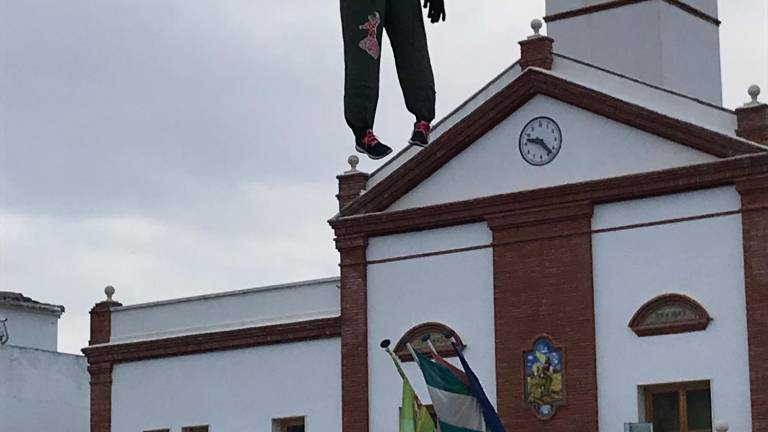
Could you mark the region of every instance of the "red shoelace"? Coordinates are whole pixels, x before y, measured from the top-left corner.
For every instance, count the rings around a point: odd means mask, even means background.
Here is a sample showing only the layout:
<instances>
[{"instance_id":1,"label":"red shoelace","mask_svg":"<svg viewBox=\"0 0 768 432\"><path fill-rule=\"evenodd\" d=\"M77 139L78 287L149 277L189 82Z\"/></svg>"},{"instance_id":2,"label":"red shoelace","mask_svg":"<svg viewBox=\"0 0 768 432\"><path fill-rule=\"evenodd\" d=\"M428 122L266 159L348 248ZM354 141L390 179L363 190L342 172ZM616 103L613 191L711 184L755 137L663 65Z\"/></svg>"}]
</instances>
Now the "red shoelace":
<instances>
[{"instance_id":1,"label":"red shoelace","mask_svg":"<svg viewBox=\"0 0 768 432\"><path fill-rule=\"evenodd\" d=\"M370 147L377 145L380 141L379 140L370 129L366 131L365 135L362 140L363 144Z\"/></svg>"},{"instance_id":2,"label":"red shoelace","mask_svg":"<svg viewBox=\"0 0 768 432\"><path fill-rule=\"evenodd\" d=\"M426 136L428 136L431 130L431 126L428 122L424 121L418 121L415 126L415 130L421 132Z\"/></svg>"}]
</instances>

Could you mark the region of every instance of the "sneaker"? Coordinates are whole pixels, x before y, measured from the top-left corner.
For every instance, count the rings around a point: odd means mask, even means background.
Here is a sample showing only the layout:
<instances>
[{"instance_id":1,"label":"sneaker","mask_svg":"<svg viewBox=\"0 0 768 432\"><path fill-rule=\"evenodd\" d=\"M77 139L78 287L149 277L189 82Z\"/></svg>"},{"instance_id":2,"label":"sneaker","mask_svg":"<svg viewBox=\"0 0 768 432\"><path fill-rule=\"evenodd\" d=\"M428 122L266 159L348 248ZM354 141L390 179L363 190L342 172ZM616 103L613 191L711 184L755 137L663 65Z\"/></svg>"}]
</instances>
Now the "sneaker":
<instances>
[{"instance_id":1,"label":"sneaker","mask_svg":"<svg viewBox=\"0 0 768 432\"><path fill-rule=\"evenodd\" d=\"M356 150L361 153L365 153L370 159L376 160L385 157L391 153L392 149L380 142L380 141L374 134L372 130L368 129L362 136L356 138L355 142L356 144Z\"/></svg>"},{"instance_id":2,"label":"sneaker","mask_svg":"<svg viewBox=\"0 0 768 432\"><path fill-rule=\"evenodd\" d=\"M414 124L414 128L409 143L417 146L424 147L429 144L429 135L431 130L431 126L429 122L423 121L418 121Z\"/></svg>"}]
</instances>

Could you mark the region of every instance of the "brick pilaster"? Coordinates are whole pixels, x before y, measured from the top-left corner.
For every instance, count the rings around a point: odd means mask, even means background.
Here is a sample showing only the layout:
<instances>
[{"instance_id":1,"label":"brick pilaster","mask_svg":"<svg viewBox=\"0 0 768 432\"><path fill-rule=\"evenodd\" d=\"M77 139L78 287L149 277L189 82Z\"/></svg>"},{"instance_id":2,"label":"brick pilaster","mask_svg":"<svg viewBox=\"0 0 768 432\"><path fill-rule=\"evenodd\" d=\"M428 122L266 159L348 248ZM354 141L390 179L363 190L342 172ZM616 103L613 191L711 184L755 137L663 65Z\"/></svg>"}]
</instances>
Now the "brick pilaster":
<instances>
[{"instance_id":1,"label":"brick pilaster","mask_svg":"<svg viewBox=\"0 0 768 432\"><path fill-rule=\"evenodd\" d=\"M752 431L757 432L768 432L768 177L759 177L736 183L741 196L742 202L742 221L747 317L752 408Z\"/></svg>"},{"instance_id":2,"label":"brick pilaster","mask_svg":"<svg viewBox=\"0 0 768 432\"><path fill-rule=\"evenodd\" d=\"M367 265L366 261L367 237L360 235L336 238L336 246L340 253L341 281L341 332L342 396L342 432L369 432L368 402L368 371L367 302Z\"/></svg>"},{"instance_id":3,"label":"brick pilaster","mask_svg":"<svg viewBox=\"0 0 768 432\"><path fill-rule=\"evenodd\" d=\"M508 430L560 432L565 431L596 432L598 424L595 325L593 294L591 228L592 204L583 204L560 206L489 216L487 220L493 234L494 307L496 342L496 366L498 411ZM549 421L541 421L524 402L523 352L531 349L535 338L545 334L552 338L555 344L565 349L565 380L566 402Z\"/></svg>"},{"instance_id":4,"label":"brick pilaster","mask_svg":"<svg viewBox=\"0 0 768 432\"><path fill-rule=\"evenodd\" d=\"M87 367L90 375L91 430L91 432L111 432L111 402L112 380L112 364L108 362L91 364Z\"/></svg>"},{"instance_id":5,"label":"brick pilaster","mask_svg":"<svg viewBox=\"0 0 768 432\"><path fill-rule=\"evenodd\" d=\"M111 432L111 406L112 372L113 366L111 362L92 362L87 350L84 350L89 362L88 370L90 375L91 432ZM90 333L89 346L107 343L111 340L111 309L122 305L111 299L113 288L107 300L97 303L91 310Z\"/></svg>"}]
</instances>

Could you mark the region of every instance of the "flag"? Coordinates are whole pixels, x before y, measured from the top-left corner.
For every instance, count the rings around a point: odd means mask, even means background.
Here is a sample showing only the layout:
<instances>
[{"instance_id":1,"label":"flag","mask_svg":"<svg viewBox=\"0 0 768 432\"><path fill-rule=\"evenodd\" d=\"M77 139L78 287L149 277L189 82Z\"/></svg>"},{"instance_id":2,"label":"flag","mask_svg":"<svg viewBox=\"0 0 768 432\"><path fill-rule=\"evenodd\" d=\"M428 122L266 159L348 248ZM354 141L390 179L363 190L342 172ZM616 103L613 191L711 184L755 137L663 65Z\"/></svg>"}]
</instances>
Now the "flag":
<instances>
[{"instance_id":1,"label":"flag","mask_svg":"<svg viewBox=\"0 0 768 432\"><path fill-rule=\"evenodd\" d=\"M484 421L480 404L470 389L470 383L467 376L455 367L451 368L440 362L428 358L423 354L411 349L426 382L431 399L438 418L439 427L441 432L488 432Z\"/></svg>"},{"instance_id":2,"label":"flag","mask_svg":"<svg viewBox=\"0 0 768 432\"><path fill-rule=\"evenodd\" d=\"M397 371L401 377L403 382L400 417L400 427L399 432L435 432L435 426L429 413L426 407L422 405L418 397L415 393L396 356L390 350L388 352L394 363Z\"/></svg>"},{"instance_id":3,"label":"flag","mask_svg":"<svg viewBox=\"0 0 768 432\"><path fill-rule=\"evenodd\" d=\"M504 427L495 409L489 400L480 383L479 379L470 367L464 356L453 342L450 342L459 358L465 373L468 379L471 391L480 404L482 412L488 431L493 432L505 432Z\"/></svg>"}]
</instances>

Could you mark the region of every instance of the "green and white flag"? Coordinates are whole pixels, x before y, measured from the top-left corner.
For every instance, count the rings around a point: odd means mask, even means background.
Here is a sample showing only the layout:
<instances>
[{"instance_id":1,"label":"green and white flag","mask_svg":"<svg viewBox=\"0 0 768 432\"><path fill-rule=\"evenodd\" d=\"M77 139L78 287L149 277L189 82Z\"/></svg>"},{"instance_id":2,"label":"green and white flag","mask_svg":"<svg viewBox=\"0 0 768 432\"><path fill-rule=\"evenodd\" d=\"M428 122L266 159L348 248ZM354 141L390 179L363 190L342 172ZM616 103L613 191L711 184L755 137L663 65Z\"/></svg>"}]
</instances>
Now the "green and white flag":
<instances>
[{"instance_id":1,"label":"green and white flag","mask_svg":"<svg viewBox=\"0 0 768 432\"><path fill-rule=\"evenodd\" d=\"M411 350L422 372L438 418L439 427L441 432L483 432L487 431L480 404L470 390L470 386L465 374L444 364L439 363L412 349Z\"/></svg>"},{"instance_id":2,"label":"green and white flag","mask_svg":"<svg viewBox=\"0 0 768 432\"><path fill-rule=\"evenodd\" d=\"M418 397L415 393L396 356L390 351L388 351L403 382L400 418L400 425L399 432L435 432L435 426L429 413L426 407L422 405Z\"/></svg>"}]
</instances>

